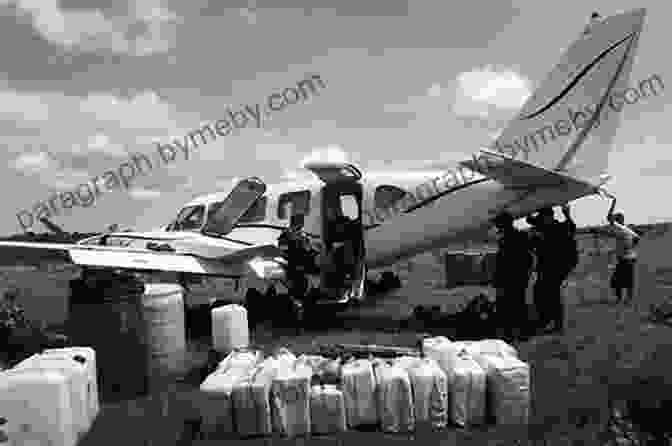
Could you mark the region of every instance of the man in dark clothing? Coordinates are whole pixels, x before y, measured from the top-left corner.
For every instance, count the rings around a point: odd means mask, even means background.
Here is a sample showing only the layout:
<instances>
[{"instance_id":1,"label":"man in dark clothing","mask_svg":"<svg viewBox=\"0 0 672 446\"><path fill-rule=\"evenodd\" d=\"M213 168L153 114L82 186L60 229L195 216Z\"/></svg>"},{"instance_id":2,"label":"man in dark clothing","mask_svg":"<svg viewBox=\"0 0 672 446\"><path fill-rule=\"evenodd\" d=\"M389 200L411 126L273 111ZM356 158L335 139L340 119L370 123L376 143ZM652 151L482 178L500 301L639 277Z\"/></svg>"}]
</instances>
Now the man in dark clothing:
<instances>
[{"instance_id":1,"label":"man in dark clothing","mask_svg":"<svg viewBox=\"0 0 672 446\"><path fill-rule=\"evenodd\" d=\"M534 228L533 245L537 258L537 278L534 288L534 301L540 324L545 331L562 333L564 321L564 306L561 294L562 285L576 265L577 261L575 233L576 235L576 226L571 217L569 206L565 205L562 209L566 221L560 222L555 219L553 209L547 208L541 210L536 218L528 219Z\"/></svg>"},{"instance_id":2,"label":"man in dark clothing","mask_svg":"<svg viewBox=\"0 0 672 446\"><path fill-rule=\"evenodd\" d=\"M38 350L40 339L34 335L37 334L32 323L28 320L22 307L17 303L18 289L11 289L6 291L0 300L0 334L2 346L1 351L6 356L3 360L9 363L13 363L23 357L27 357L31 353Z\"/></svg>"},{"instance_id":3,"label":"man in dark clothing","mask_svg":"<svg viewBox=\"0 0 672 446\"><path fill-rule=\"evenodd\" d=\"M294 298L300 298L304 296L307 291L308 283L306 276L308 267L307 263L310 257L310 243L306 235L303 231L303 215L292 215L289 228L282 232L278 240L279 247L285 254L288 265L288 277L290 284L290 291Z\"/></svg>"},{"instance_id":4,"label":"man in dark clothing","mask_svg":"<svg viewBox=\"0 0 672 446\"><path fill-rule=\"evenodd\" d=\"M289 296L289 310L291 318L297 323L296 327L299 331L302 329L305 312L304 307L310 286L308 278L308 274L314 267L314 261L313 252L308 237L303 230L304 216L300 214L290 216L290 227L283 231L278 240L278 246L284 252L284 256L287 261L287 273ZM284 312L283 308L279 308L280 312Z\"/></svg>"},{"instance_id":5,"label":"man in dark clothing","mask_svg":"<svg viewBox=\"0 0 672 446\"><path fill-rule=\"evenodd\" d=\"M494 285L497 291L497 311L499 322L499 328L503 333L503 337L509 340L519 338L528 331L528 312L526 302L526 291L528 287L533 260L530 243L528 235L513 226L514 219L509 213L502 213L494 221L499 234L498 248L494 279Z\"/></svg>"}]
</instances>

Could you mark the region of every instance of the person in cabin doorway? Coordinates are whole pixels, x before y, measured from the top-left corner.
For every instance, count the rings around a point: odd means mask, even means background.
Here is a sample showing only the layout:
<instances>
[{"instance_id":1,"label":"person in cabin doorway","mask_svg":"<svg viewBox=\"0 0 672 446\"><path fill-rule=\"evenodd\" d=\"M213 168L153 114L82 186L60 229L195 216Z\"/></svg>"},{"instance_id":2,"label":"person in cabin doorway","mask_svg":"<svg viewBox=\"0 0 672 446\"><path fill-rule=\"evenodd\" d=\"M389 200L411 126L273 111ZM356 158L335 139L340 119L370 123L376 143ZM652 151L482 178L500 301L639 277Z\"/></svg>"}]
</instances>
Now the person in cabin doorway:
<instances>
[{"instance_id":1,"label":"person in cabin doorway","mask_svg":"<svg viewBox=\"0 0 672 446\"><path fill-rule=\"evenodd\" d=\"M306 260L309 255L309 249L310 243L306 234L303 232L304 216L300 214L291 214L289 227L282 232L278 241L280 249L285 253L285 257L287 261L288 277L290 284L290 292L294 297L301 298L307 290L306 266Z\"/></svg>"},{"instance_id":2,"label":"person in cabin doorway","mask_svg":"<svg viewBox=\"0 0 672 446\"><path fill-rule=\"evenodd\" d=\"M534 260L528 235L514 226L514 218L508 213L504 212L496 217L494 221L498 234L498 248L496 260L494 279L494 286L496 290L496 310L499 328L504 339L509 341L520 339L528 334L529 326L526 293Z\"/></svg>"},{"instance_id":3,"label":"person in cabin doorway","mask_svg":"<svg viewBox=\"0 0 672 446\"><path fill-rule=\"evenodd\" d=\"M279 248L285 252L284 256L287 261L287 275L289 294L288 299L289 310L289 316L299 324L295 327L300 330L303 324L304 308L304 303L310 287L310 283L308 277L309 270L311 266L310 262L314 262L313 253L308 236L303 230L304 220L304 215L300 214L291 214L289 227L282 232L278 241Z\"/></svg>"},{"instance_id":4,"label":"person in cabin doorway","mask_svg":"<svg viewBox=\"0 0 672 446\"><path fill-rule=\"evenodd\" d=\"M637 257L635 248L640 239L639 235L625 224L624 213L613 213L615 201L608 214L607 219L610 225L609 232L616 240L615 256L616 258L616 266L610 281L610 285L616 298L616 302L628 304L632 302L634 291L634 270ZM627 293L627 297L623 295Z\"/></svg>"},{"instance_id":5,"label":"person in cabin doorway","mask_svg":"<svg viewBox=\"0 0 672 446\"><path fill-rule=\"evenodd\" d=\"M578 263L578 250L576 238L576 225L571 217L569 205L564 205L562 209L565 219L562 223L555 219L553 208L545 208L539 211L536 217L528 218L528 222L533 226L533 234L532 238L533 248L537 258L536 274L537 278L534 288L534 304L538 315L541 328L546 332L562 334L564 325L564 305L562 297L562 286Z\"/></svg>"}]
</instances>

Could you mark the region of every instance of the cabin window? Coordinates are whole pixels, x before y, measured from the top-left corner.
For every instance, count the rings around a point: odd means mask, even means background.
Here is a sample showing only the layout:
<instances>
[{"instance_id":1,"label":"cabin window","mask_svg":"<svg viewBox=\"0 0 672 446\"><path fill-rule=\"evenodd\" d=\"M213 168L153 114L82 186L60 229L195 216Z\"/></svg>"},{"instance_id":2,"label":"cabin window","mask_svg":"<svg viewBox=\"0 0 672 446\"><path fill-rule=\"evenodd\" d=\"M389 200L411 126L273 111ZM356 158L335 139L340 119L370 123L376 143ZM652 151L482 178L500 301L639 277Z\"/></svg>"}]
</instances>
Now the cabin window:
<instances>
[{"instance_id":1,"label":"cabin window","mask_svg":"<svg viewBox=\"0 0 672 446\"><path fill-rule=\"evenodd\" d=\"M351 220L357 220L359 217L359 207L357 199L354 195L342 195L340 198L341 214Z\"/></svg>"},{"instance_id":2,"label":"cabin window","mask_svg":"<svg viewBox=\"0 0 672 446\"><path fill-rule=\"evenodd\" d=\"M386 209L391 207L405 196L407 192L400 188L395 186L389 185L381 185L376 188L374 196L374 200L376 209Z\"/></svg>"},{"instance_id":3,"label":"cabin window","mask_svg":"<svg viewBox=\"0 0 672 446\"><path fill-rule=\"evenodd\" d=\"M310 201L311 195L309 190L303 190L305 191L290 192L280 195L278 199L278 208L277 217L282 220L290 218L290 213L297 214L308 215L310 211Z\"/></svg>"},{"instance_id":4,"label":"cabin window","mask_svg":"<svg viewBox=\"0 0 672 446\"><path fill-rule=\"evenodd\" d=\"M176 221L171 225L170 229L173 231L183 231L196 230L200 229L203 224L203 220L205 212L205 207L202 205L198 205L194 206L189 206L182 209L178 215Z\"/></svg>"}]
</instances>

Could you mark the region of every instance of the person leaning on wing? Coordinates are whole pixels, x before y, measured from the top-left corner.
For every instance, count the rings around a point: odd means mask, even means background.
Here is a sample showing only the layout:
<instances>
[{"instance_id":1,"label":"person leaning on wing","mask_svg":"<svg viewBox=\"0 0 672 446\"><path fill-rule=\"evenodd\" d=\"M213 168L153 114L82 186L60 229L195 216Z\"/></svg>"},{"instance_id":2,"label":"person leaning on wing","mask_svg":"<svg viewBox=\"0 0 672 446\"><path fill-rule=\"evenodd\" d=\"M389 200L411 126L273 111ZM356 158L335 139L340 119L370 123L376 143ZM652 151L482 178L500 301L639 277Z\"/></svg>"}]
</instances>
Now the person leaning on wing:
<instances>
[{"instance_id":1,"label":"person leaning on wing","mask_svg":"<svg viewBox=\"0 0 672 446\"><path fill-rule=\"evenodd\" d=\"M498 233L498 246L495 271L493 283L496 290L496 312L498 320L498 328L501 333L501 337L510 342L526 338L530 331L530 323L528 319L528 308L526 302L526 292L529 284L531 272L534 260L529 235L514 226L514 217L507 212L503 212L493 220Z\"/></svg>"}]
</instances>

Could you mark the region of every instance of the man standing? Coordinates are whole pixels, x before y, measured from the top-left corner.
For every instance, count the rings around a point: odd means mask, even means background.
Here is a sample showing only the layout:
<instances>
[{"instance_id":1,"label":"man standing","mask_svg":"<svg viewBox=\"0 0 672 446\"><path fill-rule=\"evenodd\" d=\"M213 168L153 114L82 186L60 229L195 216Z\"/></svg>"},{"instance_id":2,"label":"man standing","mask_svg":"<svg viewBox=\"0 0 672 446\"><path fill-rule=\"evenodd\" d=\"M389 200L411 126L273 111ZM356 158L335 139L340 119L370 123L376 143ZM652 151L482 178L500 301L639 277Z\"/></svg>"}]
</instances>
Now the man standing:
<instances>
[{"instance_id":1,"label":"man standing","mask_svg":"<svg viewBox=\"0 0 672 446\"><path fill-rule=\"evenodd\" d=\"M496 217L494 222L499 236L494 278L494 285L496 289L496 311L499 321L498 326L507 342L519 338L529 330L528 311L526 303L526 292L529 282L533 259L528 235L514 226L514 218L509 214L505 212Z\"/></svg>"},{"instance_id":2,"label":"man standing","mask_svg":"<svg viewBox=\"0 0 672 446\"><path fill-rule=\"evenodd\" d=\"M298 214L290 216L290 226L281 233L278 242L280 249L284 251L288 266L288 278L291 284L290 286L292 295L297 298L302 298L307 290L308 285L308 281L306 277L307 271L307 259L309 255L309 242L303 230L303 215Z\"/></svg>"},{"instance_id":3,"label":"man standing","mask_svg":"<svg viewBox=\"0 0 672 446\"><path fill-rule=\"evenodd\" d=\"M39 350L39 345L40 340L35 335L36 333L32 323L26 318L24 310L17 302L18 293L18 289L13 288L6 291L0 300L0 342L2 345L0 350L7 357L3 358L6 362L13 363L19 359L28 356L35 351Z\"/></svg>"},{"instance_id":4,"label":"man standing","mask_svg":"<svg viewBox=\"0 0 672 446\"><path fill-rule=\"evenodd\" d=\"M626 226L624 220L624 215L621 213L613 213L613 205L607 217L607 219L611 226L611 233L616 239L616 247L615 251L617 264L610 282L611 287L617 299L617 303L631 304L633 298L634 280L634 269L637 257L634 249L640 238L637 233ZM627 297L624 297L623 290L627 290Z\"/></svg>"},{"instance_id":5,"label":"man standing","mask_svg":"<svg viewBox=\"0 0 672 446\"><path fill-rule=\"evenodd\" d=\"M544 331L562 333L564 322L564 305L561 294L562 285L578 262L578 252L575 236L577 227L571 217L569 205L565 205L561 208L566 220L561 223L554 218L553 208L545 208L540 210L537 217L527 221L534 226L535 232L533 239L534 249L537 256L537 280L534 287L534 302L541 325Z\"/></svg>"},{"instance_id":6,"label":"man standing","mask_svg":"<svg viewBox=\"0 0 672 446\"><path fill-rule=\"evenodd\" d=\"M304 217L302 214L292 214L290 218L290 226L281 233L278 240L278 246L284 252L284 256L287 262L288 296L289 312L294 321L298 323L297 329L300 329L303 323L304 315L304 304L306 296L310 286L308 278L307 263L309 256L310 258L309 242L306 235L303 231Z\"/></svg>"}]
</instances>

